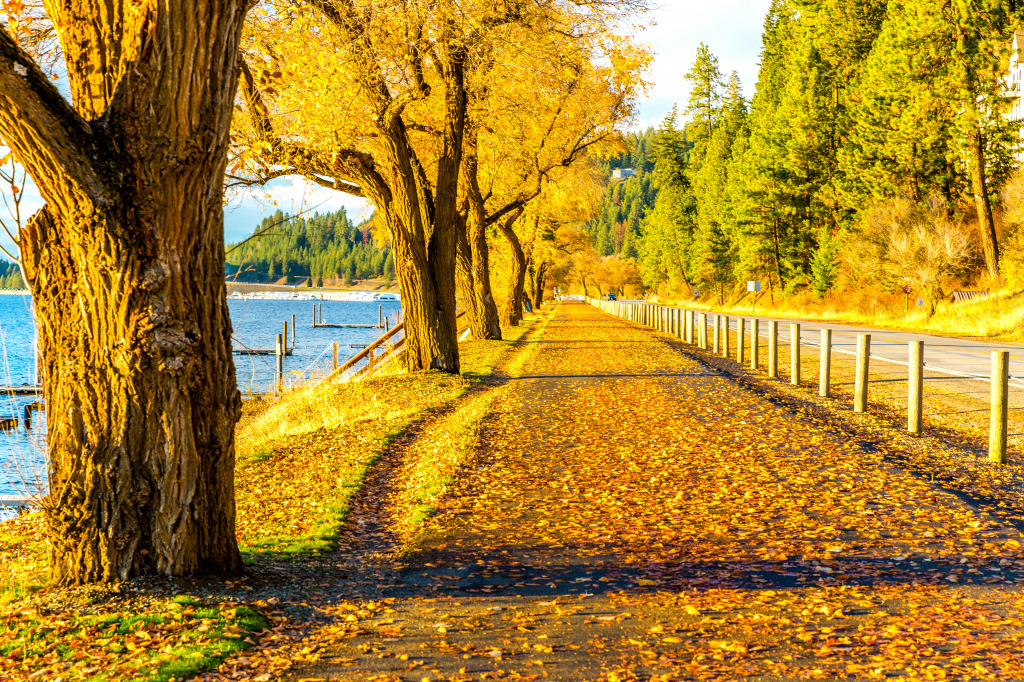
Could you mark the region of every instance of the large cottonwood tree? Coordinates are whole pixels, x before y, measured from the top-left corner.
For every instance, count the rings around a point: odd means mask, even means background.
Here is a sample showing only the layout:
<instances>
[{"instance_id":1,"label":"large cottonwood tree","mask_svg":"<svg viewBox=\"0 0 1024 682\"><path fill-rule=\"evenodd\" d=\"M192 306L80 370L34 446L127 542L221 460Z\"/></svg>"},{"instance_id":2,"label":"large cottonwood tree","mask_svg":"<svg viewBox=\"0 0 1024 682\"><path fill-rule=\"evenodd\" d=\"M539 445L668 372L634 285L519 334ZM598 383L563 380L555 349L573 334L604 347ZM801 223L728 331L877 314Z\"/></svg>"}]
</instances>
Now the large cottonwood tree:
<instances>
[{"instance_id":1,"label":"large cottonwood tree","mask_svg":"<svg viewBox=\"0 0 1024 682\"><path fill-rule=\"evenodd\" d=\"M0 25L0 136L28 171L46 203L19 234L19 246L37 317L48 413L49 482L48 513L54 579L63 584L121 580L149 570L172 575L241 570L234 525L234 428L239 410L225 294L222 191L230 124L239 71L238 47L247 4L241 0L134 2L113 0L100 7L80 0L47 0L44 8L59 37L72 103L68 103L12 34Z\"/></svg>"},{"instance_id":2,"label":"large cottonwood tree","mask_svg":"<svg viewBox=\"0 0 1024 682\"><path fill-rule=\"evenodd\" d=\"M317 184L371 200L396 252L396 264L406 309L407 367L411 370L434 368L458 372L458 348L455 337L456 271L460 276L460 292L478 338L500 337L494 300L490 292L486 229L519 206L497 211L488 209L486 191L475 184L486 150L477 143L493 124L468 112L486 110L486 118L510 116L507 110L477 106L488 98L484 90L500 78L492 72L496 64L528 80L548 65L518 61L526 43L536 43L539 35L590 44L619 17L640 7L635 0L582 3L560 0L508 0L504 2L389 2L382 0L308 0L301 4L270 0L256 9L244 48L250 68L243 84L246 113L236 130L238 161L232 173L235 182L260 183L285 175L300 175ZM542 129L558 117L538 103L547 94L524 87L516 91L532 125ZM637 65L624 59L608 68L620 73ZM541 57L559 67L565 66L546 52ZM515 145L517 140L502 139L500 145ZM604 102L589 102L598 111Z\"/></svg>"}]
</instances>

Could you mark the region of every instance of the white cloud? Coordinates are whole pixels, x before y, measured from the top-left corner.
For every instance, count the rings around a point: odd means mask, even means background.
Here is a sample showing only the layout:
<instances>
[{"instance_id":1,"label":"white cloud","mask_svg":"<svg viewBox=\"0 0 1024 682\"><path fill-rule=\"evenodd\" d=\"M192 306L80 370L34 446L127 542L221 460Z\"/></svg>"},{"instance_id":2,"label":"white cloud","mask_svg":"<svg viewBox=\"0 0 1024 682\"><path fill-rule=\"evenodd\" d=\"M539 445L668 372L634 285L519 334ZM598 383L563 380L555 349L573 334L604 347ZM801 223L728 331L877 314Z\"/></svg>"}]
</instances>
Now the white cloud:
<instances>
[{"instance_id":1,"label":"white cloud","mask_svg":"<svg viewBox=\"0 0 1024 682\"><path fill-rule=\"evenodd\" d=\"M358 222L373 215L372 204L366 200L343 193L323 188L298 177L275 180L263 188L256 188L235 196L225 208L225 238L227 242L237 241L250 233L263 218L277 211L293 214L303 211L329 213L345 208L350 219Z\"/></svg>"}]
</instances>

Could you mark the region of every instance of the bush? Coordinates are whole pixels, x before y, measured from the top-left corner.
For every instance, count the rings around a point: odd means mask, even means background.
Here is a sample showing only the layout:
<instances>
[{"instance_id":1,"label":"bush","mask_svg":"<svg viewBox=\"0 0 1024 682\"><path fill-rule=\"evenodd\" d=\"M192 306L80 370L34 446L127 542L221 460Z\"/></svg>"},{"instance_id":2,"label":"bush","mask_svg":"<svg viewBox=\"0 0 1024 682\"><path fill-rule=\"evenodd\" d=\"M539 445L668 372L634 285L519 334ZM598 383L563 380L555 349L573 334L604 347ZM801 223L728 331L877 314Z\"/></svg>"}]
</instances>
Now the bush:
<instances>
[{"instance_id":1,"label":"bush","mask_svg":"<svg viewBox=\"0 0 1024 682\"><path fill-rule=\"evenodd\" d=\"M928 315L933 314L937 303L956 280L964 275L977 255L974 237L964 224L961 216L949 215L945 203L938 197L917 203L903 196L877 203L862 212L857 238L851 240L846 257L851 266L863 276L873 278L887 291L895 291L907 284L925 301Z\"/></svg>"}]
</instances>

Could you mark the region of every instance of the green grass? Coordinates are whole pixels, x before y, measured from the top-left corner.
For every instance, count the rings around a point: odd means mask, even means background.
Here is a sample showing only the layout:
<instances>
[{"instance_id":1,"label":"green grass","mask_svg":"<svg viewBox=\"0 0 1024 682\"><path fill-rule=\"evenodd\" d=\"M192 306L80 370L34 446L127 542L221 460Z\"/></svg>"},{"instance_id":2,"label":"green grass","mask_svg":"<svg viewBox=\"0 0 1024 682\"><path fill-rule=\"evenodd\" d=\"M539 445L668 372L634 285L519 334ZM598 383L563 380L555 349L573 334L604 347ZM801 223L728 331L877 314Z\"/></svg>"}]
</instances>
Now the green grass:
<instances>
[{"instance_id":1,"label":"green grass","mask_svg":"<svg viewBox=\"0 0 1024 682\"><path fill-rule=\"evenodd\" d=\"M45 586L48 581L48 554L45 542L43 514L36 512L0 523L0 606L20 600Z\"/></svg>"},{"instance_id":2,"label":"green grass","mask_svg":"<svg viewBox=\"0 0 1024 682\"><path fill-rule=\"evenodd\" d=\"M239 428L239 464L236 471L236 498L240 548L246 561L252 563L259 554L292 559L313 556L335 548L347 518L352 496L362 488L366 475L392 442L425 414L456 400L488 377L493 377L497 363L535 323L530 321L507 331L503 341L470 341L460 344L462 376L433 371L413 374L394 374L346 383L332 383L301 389L275 402L251 406Z\"/></svg>"},{"instance_id":3,"label":"green grass","mask_svg":"<svg viewBox=\"0 0 1024 682\"><path fill-rule=\"evenodd\" d=\"M52 679L57 672L67 680L100 681L129 680L136 682L167 682L172 679L180 680L216 666L231 654L249 647L251 634L264 630L270 624L263 616L247 606L210 607L186 596L156 605L149 613L111 613L92 615L70 612L47 616L12 614L0 623L0 656L32 672L45 671L39 679Z\"/></svg>"}]
</instances>

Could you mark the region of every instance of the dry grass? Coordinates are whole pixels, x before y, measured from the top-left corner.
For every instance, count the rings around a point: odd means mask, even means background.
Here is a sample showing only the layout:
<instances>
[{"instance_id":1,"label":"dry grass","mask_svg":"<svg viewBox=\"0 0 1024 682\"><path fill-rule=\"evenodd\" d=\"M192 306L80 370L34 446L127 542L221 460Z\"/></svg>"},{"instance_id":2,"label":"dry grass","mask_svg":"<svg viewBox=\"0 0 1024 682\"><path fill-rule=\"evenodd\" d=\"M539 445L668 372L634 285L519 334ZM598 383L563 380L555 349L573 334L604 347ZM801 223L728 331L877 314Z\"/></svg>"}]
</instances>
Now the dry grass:
<instances>
[{"instance_id":1,"label":"dry grass","mask_svg":"<svg viewBox=\"0 0 1024 682\"><path fill-rule=\"evenodd\" d=\"M0 523L0 604L15 601L43 587L48 582L48 552L45 536L45 521L42 513L37 512L12 519Z\"/></svg>"},{"instance_id":2,"label":"dry grass","mask_svg":"<svg viewBox=\"0 0 1024 682\"><path fill-rule=\"evenodd\" d=\"M769 303L766 294L755 301L747 295L736 302L718 305L696 304L691 300L666 300L666 304L700 308L713 311L747 313L868 326L898 330L917 331L961 337L1008 341L1024 341L1024 292L1015 293L1003 291L994 293L987 298L961 303L940 302L933 317L928 318L923 308L912 305L907 313L901 299L894 297L880 297L867 294L838 294L819 299L809 293L796 295Z\"/></svg>"},{"instance_id":3,"label":"dry grass","mask_svg":"<svg viewBox=\"0 0 1024 682\"><path fill-rule=\"evenodd\" d=\"M296 557L315 555L335 545L348 512L348 503L376 459L391 439L430 411L448 404L493 373L496 364L537 318L511 332L505 341L471 341L461 344L463 375L434 372L383 377L360 382L323 384L297 390L276 401L249 402L237 431L236 502L239 543L251 562L256 554ZM259 616L240 607L207 613L198 603L190 607L195 613L170 625L165 613L151 614L116 607L99 621L92 615L53 613L62 630L45 629L34 614L22 606L22 597L47 585L49 568L43 515L33 514L0 523L0 661L7 651L21 651L18 674L11 679L28 679L29 671L43 669L43 664L64 670L65 654L79 646L84 631L91 637L100 625L114 633L97 640L103 647L102 673L75 662L62 679L132 679L148 682L187 679L197 671L213 668L229 653L245 646L244 637L266 624ZM455 421L444 423L442 432L450 428L460 453L467 453L489 400L473 400ZM178 643L140 656L133 637L137 620L146 618L151 632L173 631ZM91 654L84 661L100 659Z\"/></svg>"},{"instance_id":4,"label":"dry grass","mask_svg":"<svg viewBox=\"0 0 1024 682\"><path fill-rule=\"evenodd\" d=\"M262 401L249 405L237 433L239 460L236 472L236 493L238 536L242 551L294 556L319 553L335 546L348 513L351 497L361 486L366 473L395 437L424 415L449 404L494 371L495 364L528 329L528 325L509 330L504 341L467 341L460 345L463 373L460 377L438 372L386 375L355 382L325 384L299 389L276 401ZM459 432L467 426L460 421Z\"/></svg>"}]
</instances>

